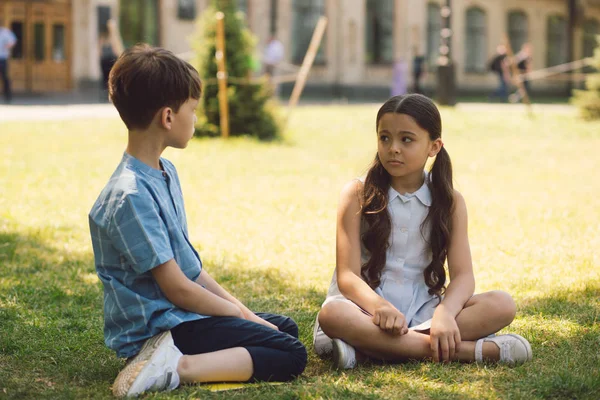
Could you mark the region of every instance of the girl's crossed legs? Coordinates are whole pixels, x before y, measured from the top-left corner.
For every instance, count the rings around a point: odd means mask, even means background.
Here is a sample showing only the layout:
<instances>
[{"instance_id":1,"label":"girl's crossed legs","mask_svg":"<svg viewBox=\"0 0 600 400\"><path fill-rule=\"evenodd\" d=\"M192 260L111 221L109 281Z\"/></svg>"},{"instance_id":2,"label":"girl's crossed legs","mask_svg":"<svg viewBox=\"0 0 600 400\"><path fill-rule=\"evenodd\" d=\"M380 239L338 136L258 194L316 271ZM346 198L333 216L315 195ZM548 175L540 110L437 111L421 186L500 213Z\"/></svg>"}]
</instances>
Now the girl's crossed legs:
<instances>
[{"instance_id":1,"label":"girl's crossed legs","mask_svg":"<svg viewBox=\"0 0 600 400\"><path fill-rule=\"evenodd\" d=\"M343 301L332 301L324 306L318 315L319 323L324 333L331 338L338 338L349 344L365 355L375 359L387 361L399 361L411 359L432 359L432 354L429 335L410 330L407 334L400 336L393 335L382 330L372 322L372 317L363 313L358 307ZM510 324L515 317L516 307L510 295L501 291L492 291L475 295L468 300L463 309L456 318L462 341L454 359L459 361L470 362L475 361L475 346L477 340L496 332ZM483 342L483 359L497 361L500 357L500 351L498 346L492 342Z\"/></svg>"}]
</instances>

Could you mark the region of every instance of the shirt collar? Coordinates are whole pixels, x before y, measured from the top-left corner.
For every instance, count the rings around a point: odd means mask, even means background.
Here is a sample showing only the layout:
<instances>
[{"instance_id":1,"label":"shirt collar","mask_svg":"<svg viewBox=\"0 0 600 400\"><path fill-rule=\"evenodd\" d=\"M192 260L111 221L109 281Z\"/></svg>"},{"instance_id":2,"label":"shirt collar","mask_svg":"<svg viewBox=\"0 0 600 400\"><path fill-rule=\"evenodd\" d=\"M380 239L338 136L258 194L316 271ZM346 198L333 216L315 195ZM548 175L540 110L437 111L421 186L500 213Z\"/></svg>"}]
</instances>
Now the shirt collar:
<instances>
[{"instance_id":1,"label":"shirt collar","mask_svg":"<svg viewBox=\"0 0 600 400\"><path fill-rule=\"evenodd\" d=\"M398 192L390 185L388 196L388 202L390 202L397 197L404 203L410 201L410 198L415 197L425 206L430 207L432 203L431 193L428 184L429 178L428 174L425 174L424 182L420 188L416 191L412 193L407 193L403 195Z\"/></svg>"},{"instance_id":2,"label":"shirt collar","mask_svg":"<svg viewBox=\"0 0 600 400\"><path fill-rule=\"evenodd\" d=\"M134 169L147 175L163 180L165 179L163 171L153 168L127 153L128 152L124 152L122 162L130 166ZM163 164L161 158L161 164Z\"/></svg>"}]
</instances>

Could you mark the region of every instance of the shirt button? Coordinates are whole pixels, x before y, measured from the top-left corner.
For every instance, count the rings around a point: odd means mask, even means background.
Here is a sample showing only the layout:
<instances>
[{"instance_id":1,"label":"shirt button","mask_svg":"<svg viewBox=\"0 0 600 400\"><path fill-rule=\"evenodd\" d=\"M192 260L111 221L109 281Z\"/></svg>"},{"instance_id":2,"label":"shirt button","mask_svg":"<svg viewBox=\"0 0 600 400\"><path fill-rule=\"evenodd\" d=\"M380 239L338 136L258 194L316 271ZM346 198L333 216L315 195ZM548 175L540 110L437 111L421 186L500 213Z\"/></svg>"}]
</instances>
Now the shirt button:
<instances>
[{"instance_id":1,"label":"shirt button","mask_svg":"<svg viewBox=\"0 0 600 400\"><path fill-rule=\"evenodd\" d=\"M399 230L403 233L405 233L409 230L405 227L403 227Z\"/></svg>"}]
</instances>

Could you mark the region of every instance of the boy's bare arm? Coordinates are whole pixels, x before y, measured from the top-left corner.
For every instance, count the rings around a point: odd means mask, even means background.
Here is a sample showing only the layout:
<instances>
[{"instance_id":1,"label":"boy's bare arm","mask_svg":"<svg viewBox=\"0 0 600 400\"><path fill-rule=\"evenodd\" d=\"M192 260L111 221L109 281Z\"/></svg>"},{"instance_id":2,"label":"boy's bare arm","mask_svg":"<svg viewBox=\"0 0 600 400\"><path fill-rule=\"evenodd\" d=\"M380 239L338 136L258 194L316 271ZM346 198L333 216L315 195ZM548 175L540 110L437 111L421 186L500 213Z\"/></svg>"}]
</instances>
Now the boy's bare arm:
<instances>
[{"instance_id":1,"label":"boy's bare arm","mask_svg":"<svg viewBox=\"0 0 600 400\"><path fill-rule=\"evenodd\" d=\"M238 306L244 315L245 316L252 312L237 299L218 284L209 274L204 268L198 278L197 277L196 283L203 286L208 290L214 294Z\"/></svg>"},{"instance_id":2,"label":"boy's bare arm","mask_svg":"<svg viewBox=\"0 0 600 400\"><path fill-rule=\"evenodd\" d=\"M258 317L254 313L228 292L213 279L204 268L196 281L197 284L202 285L214 294L234 304L239 307L245 319L268 326L269 327L278 330L276 326Z\"/></svg>"},{"instance_id":3,"label":"boy's bare arm","mask_svg":"<svg viewBox=\"0 0 600 400\"><path fill-rule=\"evenodd\" d=\"M242 309L235 303L199 285L185 276L175 260L171 259L165 263L158 266L152 269L152 273L159 286L169 301L183 309L203 315L218 316L231 316L241 318L245 318Z\"/></svg>"}]
</instances>

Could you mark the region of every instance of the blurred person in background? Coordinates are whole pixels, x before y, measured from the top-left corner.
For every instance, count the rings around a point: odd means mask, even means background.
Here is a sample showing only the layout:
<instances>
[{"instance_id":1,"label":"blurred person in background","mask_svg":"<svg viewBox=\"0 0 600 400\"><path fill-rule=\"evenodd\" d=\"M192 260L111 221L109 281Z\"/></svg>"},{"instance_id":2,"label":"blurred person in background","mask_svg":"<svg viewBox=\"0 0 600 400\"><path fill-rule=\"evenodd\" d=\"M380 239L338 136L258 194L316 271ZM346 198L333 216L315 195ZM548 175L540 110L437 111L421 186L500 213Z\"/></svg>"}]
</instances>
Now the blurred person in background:
<instances>
[{"instance_id":1,"label":"blurred person in background","mask_svg":"<svg viewBox=\"0 0 600 400\"><path fill-rule=\"evenodd\" d=\"M510 81L509 64L508 64L506 48L504 45L498 45L496 49L496 55L491 60L489 64L489 70L498 76L498 86L490 96L490 100L498 98L503 102L506 102L508 97L508 84Z\"/></svg>"},{"instance_id":2,"label":"blurred person in background","mask_svg":"<svg viewBox=\"0 0 600 400\"><path fill-rule=\"evenodd\" d=\"M284 47L281 41L279 41L275 35L271 35L267 44L264 51L263 60L265 67L265 73L272 86L273 92L277 97L278 93L278 86L273 80L273 75L274 77L276 67L283 61L285 52L284 51Z\"/></svg>"},{"instance_id":3,"label":"blurred person in background","mask_svg":"<svg viewBox=\"0 0 600 400\"><path fill-rule=\"evenodd\" d=\"M421 94L423 93L420 82L426 72L425 68L426 66L425 61L425 57L419 52L417 47L414 47L413 52L413 63L412 68L413 66L413 92Z\"/></svg>"},{"instance_id":4,"label":"blurred person in background","mask_svg":"<svg viewBox=\"0 0 600 400\"><path fill-rule=\"evenodd\" d=\"M11 50L17 42L17 39L15 35L11 30L4 26L4 20L0 17L0 77L3 82L4 97L7 104L12 101L12 97L11 86L9 76L8 66Z\"/></svg>"},{"instance_id":5,"label":"blurred person in background","mask_svg":"<svg viewBox=\"0 0 600 400\"><path fill-rule=\"evenodd\" d=\"M519 74L519 78L528 73L532 71L532 49L530 43L524 43L521 48L521 50L515 55L513 63L515 61ZM512 103L521 102L523 95L518 88L514 93L510 95L509 100ZM524 91L529 95L530 93L530 87L529 80L525 78L526 79L522 79Z\"/></svg>"},{"instance_id":6,"label":"blurred person in background","mask_svg":"<svg viewBox=\"0 0 600 400\"><path fill-rule=\"evenodd\" d=\"M108 80L110 72L117 59L123 51L123 46L119 31L114 20L111 19L106 22L106 28L101 31L98 45L99 57L102 76L101 86L103 99L108 97L106 95L108 90Z\"/></svg>"}]
</instances>

